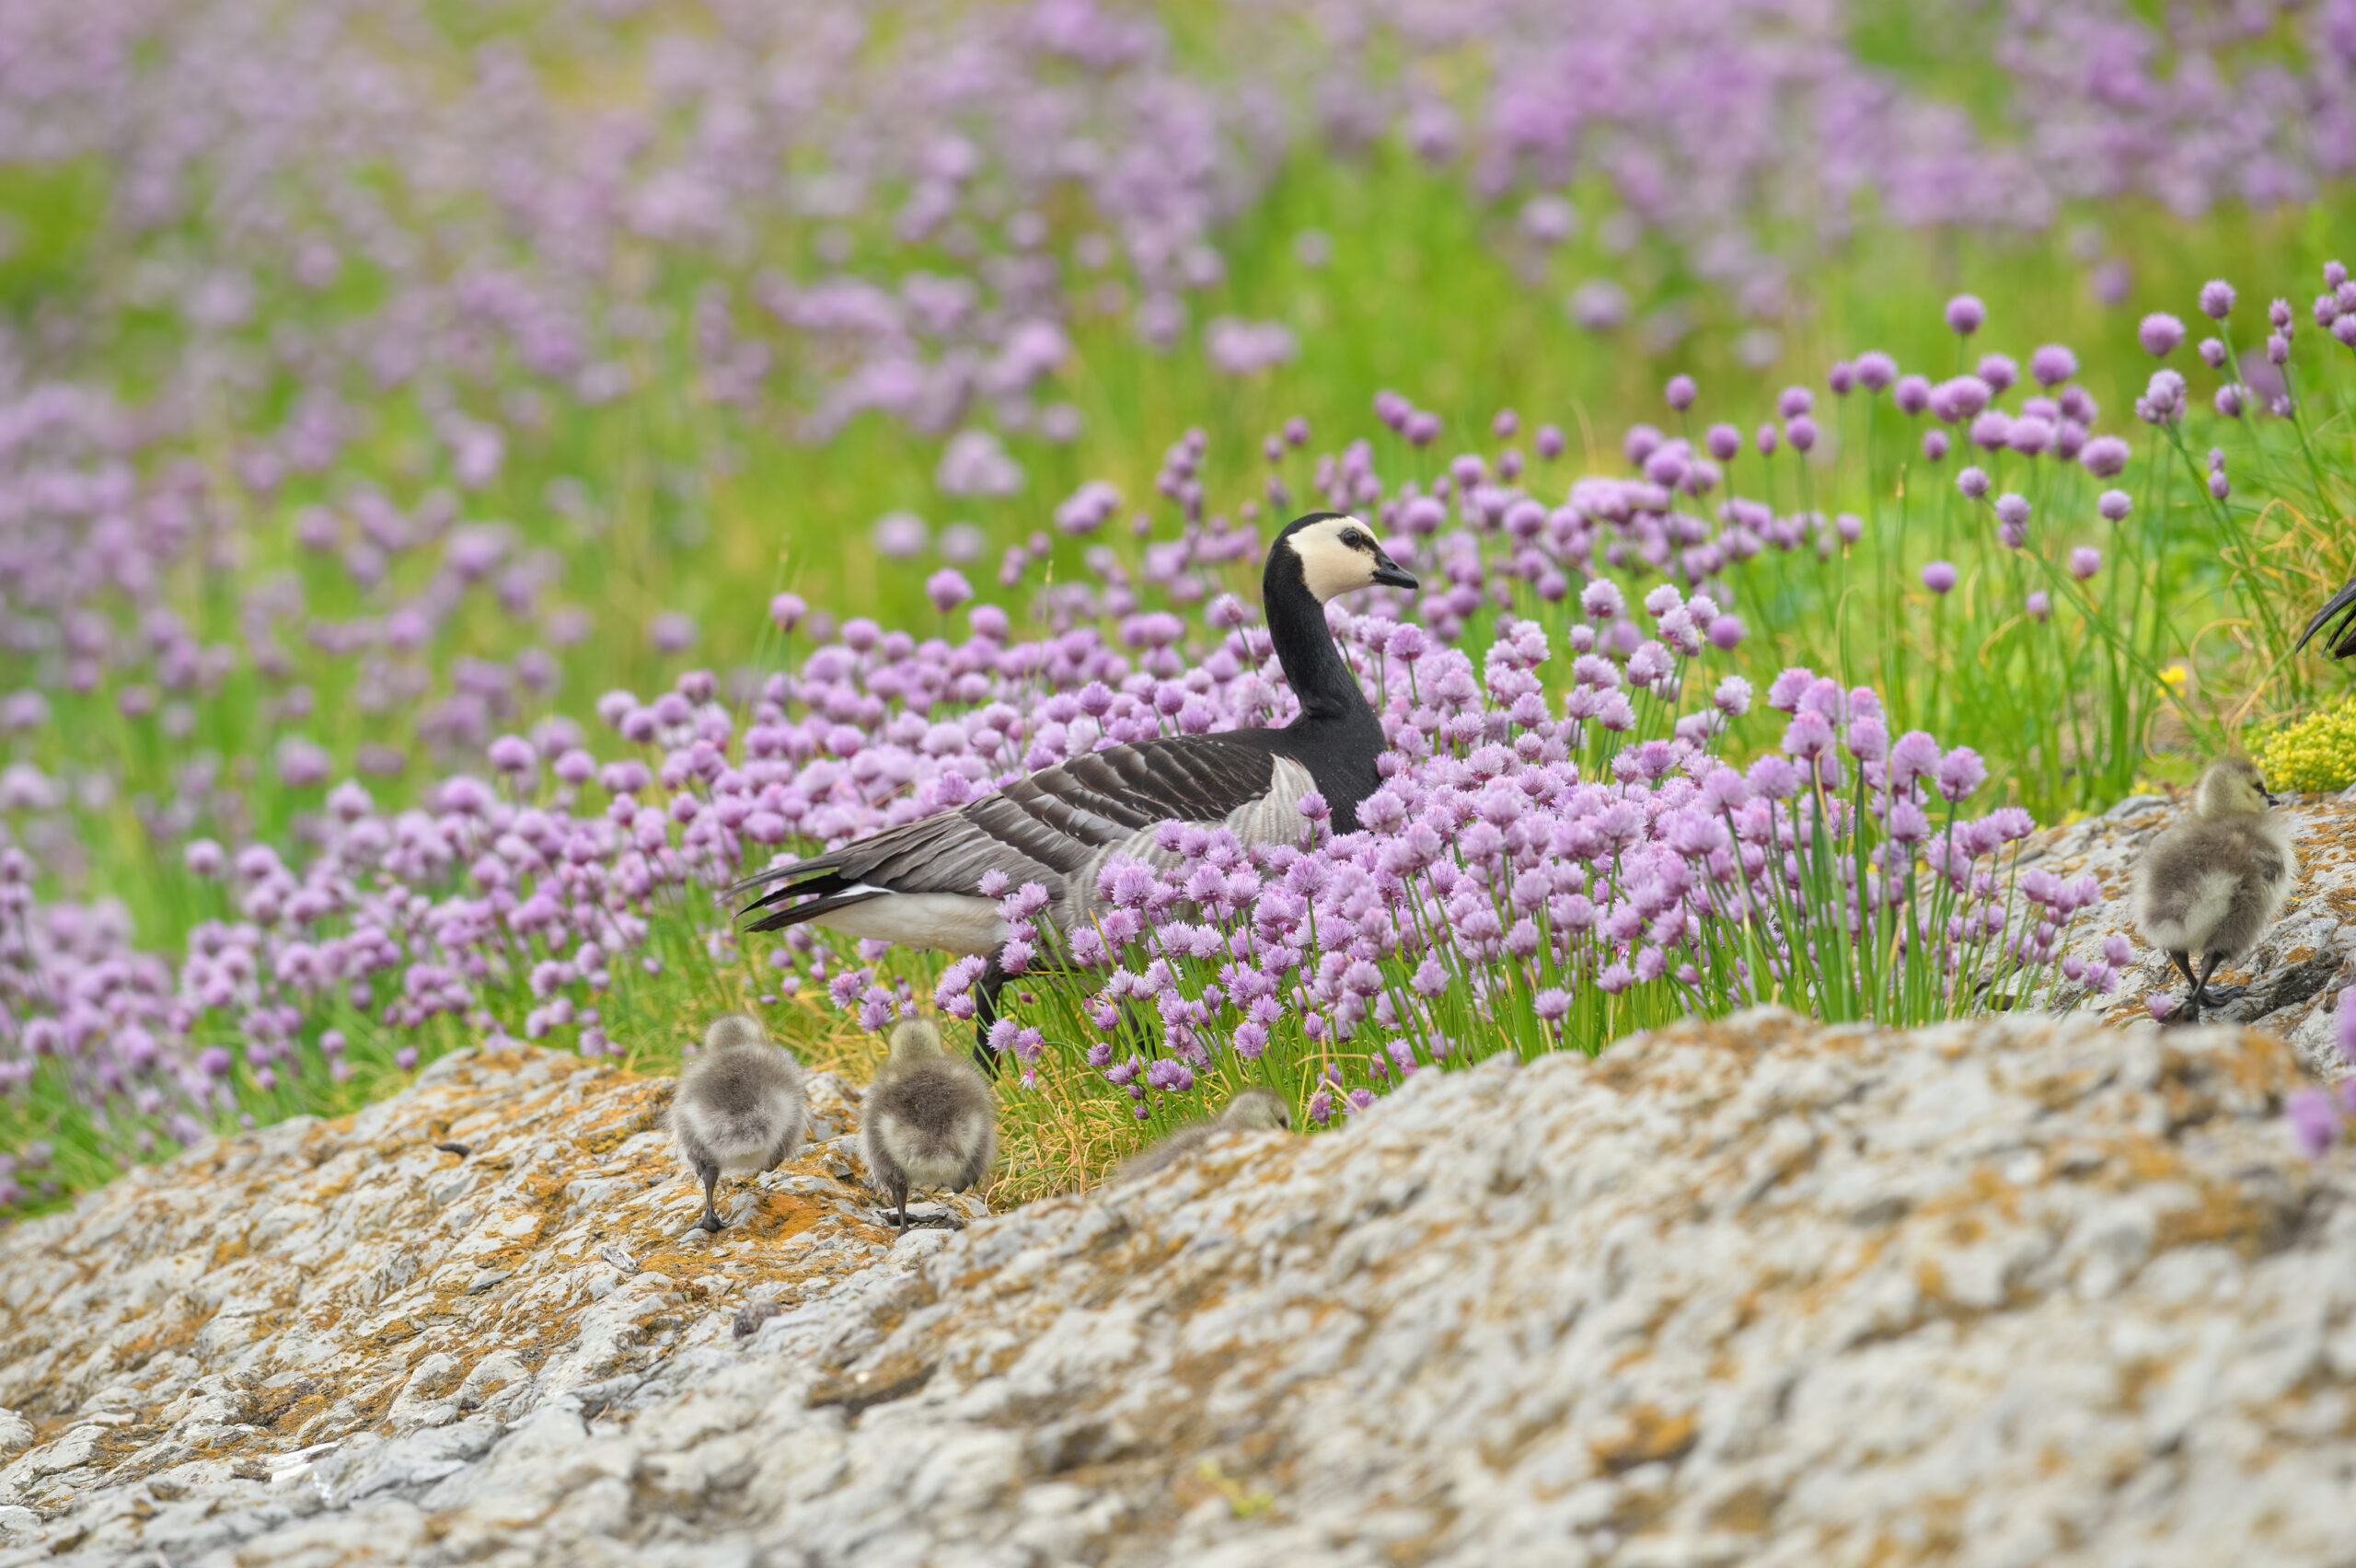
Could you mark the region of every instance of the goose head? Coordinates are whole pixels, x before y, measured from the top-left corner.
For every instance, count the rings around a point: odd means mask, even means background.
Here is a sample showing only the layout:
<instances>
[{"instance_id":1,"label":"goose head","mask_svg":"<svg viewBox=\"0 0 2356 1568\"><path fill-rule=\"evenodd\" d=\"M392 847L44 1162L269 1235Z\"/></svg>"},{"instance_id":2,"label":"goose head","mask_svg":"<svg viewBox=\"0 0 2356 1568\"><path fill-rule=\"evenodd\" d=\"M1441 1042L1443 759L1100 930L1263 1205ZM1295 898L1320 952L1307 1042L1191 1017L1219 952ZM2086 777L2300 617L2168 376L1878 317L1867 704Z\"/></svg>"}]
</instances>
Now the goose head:
<instances>
[{"instance_id":1,"label":"goose head","mask_svg":"<svg viewBox=\"0 0 2356 1568\"><path fill-rule=\"evenodd\" d=\"M2212 764L2202 775L2197 786L2192 808L2197 816L2210 820L2238 815L2264 815L2278 800L2266 790L2262 773L2251 761L2241 757L2225 757Z\"/></svg>"},{"instance_id":2,"label":"goose head","mask_svg":"<svg viewBox=\"0 0 2356 1568\"><path fill-rule=\"evenodd\" d=\"M737 1045L756 1045L768 1043L767 1032L756 1020L743 1013L727 1013L714 1019L705 1032L703 1045L708 1050Z\"/></svg>"},{"instance_id":3,"label":"goose head","mask_svg":"<svg viewBox=\"0 0 2356 1568\"><path fill-rule=\"evenodd\" d=\"M1367 525L1347 514L1322 513L1305 515L1289 524L1271 548L1270 572L1295 569L1311 595L1322 603L1346 593L1371 586L1389 586L1413 590L1418 587L1417 579L1390 558Z\"/></svg>"},{"instance_id":4,"label":"goose head","mask_svg":"<svg viewBox=\"0 0 2356 1568\"><path fill-rule=\"evenodd\" d=\"M941 1057L944 1054L940 1032L930 1021L910 1018L895 1025L888 1037L890 1058L904 1063Z\"/></svg>"},{"instance_id":5,"label":"goose head","mask_svg":"<svg viewBox=\"0 0 2356 1568\"><path fill-rule=\"evenodd\" d=\"M1231 1127L1264 1130L1290 1130L1289 1108L1279 1096L1265 1089L1252 1089L1242 1092L1230 1101L1219 1118L1220 1124Z\"/></svg>"}]
</instances>

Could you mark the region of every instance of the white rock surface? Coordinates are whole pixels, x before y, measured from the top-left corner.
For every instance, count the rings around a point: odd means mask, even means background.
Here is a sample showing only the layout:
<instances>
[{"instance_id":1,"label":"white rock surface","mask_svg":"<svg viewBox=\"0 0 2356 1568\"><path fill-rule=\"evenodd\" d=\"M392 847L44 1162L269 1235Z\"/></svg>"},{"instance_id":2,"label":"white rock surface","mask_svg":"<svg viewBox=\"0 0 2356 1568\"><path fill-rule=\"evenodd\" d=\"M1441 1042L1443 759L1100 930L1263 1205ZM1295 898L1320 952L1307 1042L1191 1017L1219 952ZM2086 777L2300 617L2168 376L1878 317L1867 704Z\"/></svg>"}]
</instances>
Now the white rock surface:
<instances>
[{"instance_id":1,"label":"white rock surface","mask_svg":"<svg viewBox=\"0 0 2356 1568\"><path fill-rule=\"evenodd\" d=\"M734 1564L1574 1565L2347 1563L2356 1542L2356 1166L2294 1156L2278 1110L2302 1074L2282 1043L2257 1033L2023 1020L1903 1033L1819 1029L1765 1013L1622 1043L1605 1055L1424 1075L1336 1134L1225 1136L1167 1175L889 1242L833 1145L760 1182L717 1244L678 1239L698 1201L647 1127L660 1088L552 1055L471 1056L347 1124L275 1129L187 1157L0 1239L0 1394L37 1432L0 1470L0 1562ZM431 1142L481 1137L464 1163Z\"/></svg>"}]
</instances>

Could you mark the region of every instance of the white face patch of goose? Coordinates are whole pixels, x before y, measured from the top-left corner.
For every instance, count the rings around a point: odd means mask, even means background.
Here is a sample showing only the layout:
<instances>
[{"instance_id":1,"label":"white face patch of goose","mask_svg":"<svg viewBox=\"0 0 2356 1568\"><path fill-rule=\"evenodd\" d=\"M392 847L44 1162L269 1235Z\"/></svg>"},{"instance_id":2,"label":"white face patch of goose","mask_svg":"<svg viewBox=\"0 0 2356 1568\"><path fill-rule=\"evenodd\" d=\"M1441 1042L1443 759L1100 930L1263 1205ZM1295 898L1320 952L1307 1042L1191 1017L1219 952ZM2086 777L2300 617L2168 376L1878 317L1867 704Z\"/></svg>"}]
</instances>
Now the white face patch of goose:
<instances>
[{"instance_id":1,"label":"white face patch of goose","mask_svg":"<svg viewBox=\"0 0 2356 1568\"><path fill-rule=\"evenodd\" d=\"M1302 562L1305 583L1312 596L1322 602L1372 584L1376 567L1374 553L1343 543L1345 534L1355 532L1372 539L1363 525L1345 517L1315 523L1290 536L1288 542Z\"/></svg>"}]
</instances>

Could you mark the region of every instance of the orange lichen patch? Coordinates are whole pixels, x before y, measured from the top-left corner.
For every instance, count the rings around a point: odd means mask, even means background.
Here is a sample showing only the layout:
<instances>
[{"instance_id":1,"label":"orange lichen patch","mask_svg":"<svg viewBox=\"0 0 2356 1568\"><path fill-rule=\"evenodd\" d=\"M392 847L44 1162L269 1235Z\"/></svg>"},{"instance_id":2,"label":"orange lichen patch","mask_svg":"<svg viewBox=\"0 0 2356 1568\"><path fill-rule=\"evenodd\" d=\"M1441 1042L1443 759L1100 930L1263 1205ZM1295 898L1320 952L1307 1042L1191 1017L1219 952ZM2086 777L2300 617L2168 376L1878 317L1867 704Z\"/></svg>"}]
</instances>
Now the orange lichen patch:
<instances>
[{"instance_id":1,"label":"orange lichen patch","mask_svg":"<svg viewBox=\"0 0 2356 1568\"><path fill-rule=\"evenodd\" d=\"M1646 1463L1670 1462L1681 1458L1693 1447L1699 1437L1696 1416L1691 1412L1669 1413L1645 1403L1627 1412L1620 1430L1589 1444L1590 1452L1599 1467L1608 1473L1618 1474Z\"/></svg>"}]
</instances>

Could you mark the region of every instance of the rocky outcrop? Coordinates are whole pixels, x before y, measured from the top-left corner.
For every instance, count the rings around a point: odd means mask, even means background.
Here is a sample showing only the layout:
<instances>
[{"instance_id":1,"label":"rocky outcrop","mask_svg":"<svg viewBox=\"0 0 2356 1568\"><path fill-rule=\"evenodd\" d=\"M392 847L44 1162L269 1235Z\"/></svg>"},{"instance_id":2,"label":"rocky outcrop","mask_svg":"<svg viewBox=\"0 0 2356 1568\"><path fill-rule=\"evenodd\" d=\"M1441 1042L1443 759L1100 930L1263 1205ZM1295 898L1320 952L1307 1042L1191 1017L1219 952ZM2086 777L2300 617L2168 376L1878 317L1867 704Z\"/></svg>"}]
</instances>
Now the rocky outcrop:
<instances>
[{"instance_id":1,"label":"rocky outcrop","mask_svg":"<svg viewBox=\"0 0 2356 1568\"><path fill-rule=\"evenodd\" d=\"M1911 1032L1819 1028L1765 1011L1623 1042L1606 1055L1422 1075L1337 1132L1223 1136L1161 1175L893 1241L837 1138L738 1192L720 1239L685 1235L699 1206L653 1124L665 1086L546 1054L454 1057L406 1095L343 1122L271 1128L138 1174L0 1240L4 1338L0 1562L638 1563L1738 1564L2339 1562L2356 1551L2356 1169L2296 1158L2277 1113L2301 1070L2267 1035L2020 1019ZM819 1114L845 1128L842 1087L819 1079Z\"/></svg>"},{"instance_id":2,"label":"rocky outcrop","mask_svg":"<svg viewBox=\"0 0 2356 1568\"><path fill-rule=\"evenodd\" d=\"M2303 872L2289 905L2246 970L2221 972L2218 980L2249 986L2244 997L2209 1015L2209 1021L2247 1023L2283 1036L2316 1076L2333 1081L2350 1071L2338 1050L2336 1009L2341 989L2356 983L2356 789L2344 795L2309 795L2282 809L2298 846ZM2038 836L2023 844L2019 868L2041 867L2067 879L2094 873L2107 894L2105 903L2079 915L2066 929L2064 951L2092 961L2109 934L2122 931L2134 940L2141 960L2108 999L2090 996L2084 988L2058 979L2044 997L2059 1008L2098 1011L2116 1023L2149 1017L2148 998L2158 992L2180 997L2187 988L2164 954L2150 949L2134 931L2126 899L2135 860L2182 807L2164 795L2127 797L2101 814Z\"/></svg>"}]
</instances>

